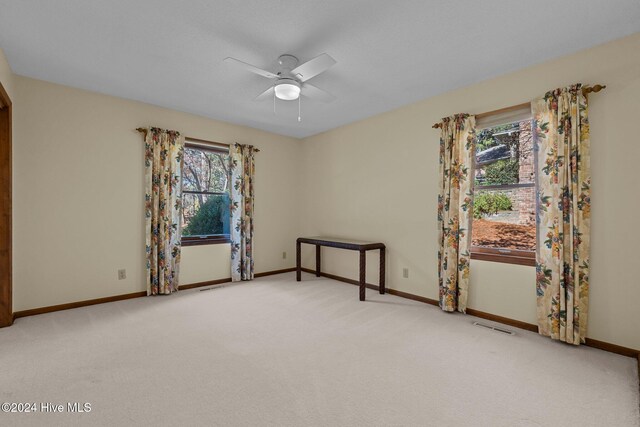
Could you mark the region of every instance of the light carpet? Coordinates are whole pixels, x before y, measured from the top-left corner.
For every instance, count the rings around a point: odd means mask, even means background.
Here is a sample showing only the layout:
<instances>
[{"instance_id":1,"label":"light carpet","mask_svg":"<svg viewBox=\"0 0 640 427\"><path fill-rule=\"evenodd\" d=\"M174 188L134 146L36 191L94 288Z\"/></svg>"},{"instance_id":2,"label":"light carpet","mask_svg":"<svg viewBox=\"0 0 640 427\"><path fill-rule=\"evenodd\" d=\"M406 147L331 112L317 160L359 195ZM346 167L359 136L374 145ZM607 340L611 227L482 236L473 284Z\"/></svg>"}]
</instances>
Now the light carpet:
<instances>
[{"instance_id":1,"label":"light carpet","mask_svg":"<svg viewBox=\"0 0 640 427\"><path fill-rule=\"evenodd\" d=\"M191 290L164 297L142 298L18 319L14 326L0 330L0 402L91 403L90 413L0 413L1 426L38 425L99 425L342 426L406 425L415 426L640 426L636 360L583 346L574 348L519 329L514 337L471 325L475 317L444 313L432 306L368 290L366 303L358 300L358 287L306 274L298 284L293 272L205 291Z\"/></svg>"}]
</instances>

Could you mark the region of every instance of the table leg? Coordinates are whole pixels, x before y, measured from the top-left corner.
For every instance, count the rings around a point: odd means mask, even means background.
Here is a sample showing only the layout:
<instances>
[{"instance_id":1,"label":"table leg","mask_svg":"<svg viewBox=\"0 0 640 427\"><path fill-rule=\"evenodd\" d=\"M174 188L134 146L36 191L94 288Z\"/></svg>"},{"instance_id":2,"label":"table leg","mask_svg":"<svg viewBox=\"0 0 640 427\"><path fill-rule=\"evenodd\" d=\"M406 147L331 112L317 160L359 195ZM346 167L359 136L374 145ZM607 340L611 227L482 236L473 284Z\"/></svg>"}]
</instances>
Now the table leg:
<instances>
[{"instance_id":1,"label":"table leg","mask_svg":"<svg viewBox=\"0 0 640 427\"><path fill-rule=\"evenodd\" d=\"M301 244L300 242L296 242L296 279L297 281L301 281Z\"/></svg>"},{"instance_id":2,"label":"table leg","mask_svg":"<svg viewBox=\"0 0 640 427\"><path fill-rule=\"evenodd\" d=\"M321 268L321 247L320 245L316 245L316 277L320 277L322 275L320 274Z\"/></svg>"},{"instance_id":3,"label":"table leg","mask_svg":"<svg viewBox=\"0 0 640 427\"><path fill-rule=\"evenodd\" d=\"M366 251L360 250L360 260L359 265L360 269L359 280L359 297L360 301L365 301L366 277Z\"/></svg>"},{"instance_id":4,"label":"table leg","mask_svg":"<svg viewBox=\"0 0 640 427\"><path fill-rule=\"evenodd\" d=\"M381 248L380 251L380 257L379 286L379 293L381 294L385 294L386 287L385 286L385 277L386 273L385 268L385 252L386 252L385 248Z\"/></svg>"}]
</instances>

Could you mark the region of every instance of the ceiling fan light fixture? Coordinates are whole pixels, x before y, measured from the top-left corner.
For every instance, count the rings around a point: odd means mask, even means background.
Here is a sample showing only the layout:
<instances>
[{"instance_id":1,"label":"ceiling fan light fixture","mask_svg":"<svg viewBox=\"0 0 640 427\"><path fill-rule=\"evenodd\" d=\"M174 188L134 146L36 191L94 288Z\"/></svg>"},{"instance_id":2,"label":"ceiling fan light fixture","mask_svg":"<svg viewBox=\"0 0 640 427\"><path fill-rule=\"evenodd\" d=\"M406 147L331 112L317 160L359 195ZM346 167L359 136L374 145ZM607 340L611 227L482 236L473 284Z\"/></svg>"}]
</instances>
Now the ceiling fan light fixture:
<instances>
[{"instance_id":1,"label":"ceiling fan light fixture","mask_svg":"<svg viewBox=\"0 0 640 427\"><path fill-rule=\"evenodd\" d=\"M300 84L296 81L292 79L282 79L278 81L275 87L275 96L282 100L294 100L299 98L300 94Z\"/></svg>"}]
</instances>

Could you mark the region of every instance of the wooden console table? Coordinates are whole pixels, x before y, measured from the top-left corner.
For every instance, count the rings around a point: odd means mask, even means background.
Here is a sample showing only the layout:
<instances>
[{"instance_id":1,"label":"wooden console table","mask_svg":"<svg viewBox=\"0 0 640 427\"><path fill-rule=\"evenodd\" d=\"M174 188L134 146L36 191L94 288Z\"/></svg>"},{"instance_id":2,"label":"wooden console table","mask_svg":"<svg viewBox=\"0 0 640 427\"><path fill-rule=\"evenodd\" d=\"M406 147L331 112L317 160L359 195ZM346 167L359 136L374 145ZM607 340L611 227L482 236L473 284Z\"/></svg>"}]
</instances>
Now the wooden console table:
<instances>
[{"instance_id":1,"label":"wooden console table","mask_svg":"<svg viewBox=\"0 0 640 427\"><path fill-rule=\"evenodd\" d=\"M296 280L301 282L301 244L306 243L316 246L316 276L321 277L321 246L359 251L359 297L360 301L365 301L366 277L366 251L373 250L380 250L380 279L379 290L380 294L385 294L385 252L386 248L383 243L364 242L355 240L329 237L299 237L296 243L296 260L297 266Z\"/></svg>"}]
</instances>

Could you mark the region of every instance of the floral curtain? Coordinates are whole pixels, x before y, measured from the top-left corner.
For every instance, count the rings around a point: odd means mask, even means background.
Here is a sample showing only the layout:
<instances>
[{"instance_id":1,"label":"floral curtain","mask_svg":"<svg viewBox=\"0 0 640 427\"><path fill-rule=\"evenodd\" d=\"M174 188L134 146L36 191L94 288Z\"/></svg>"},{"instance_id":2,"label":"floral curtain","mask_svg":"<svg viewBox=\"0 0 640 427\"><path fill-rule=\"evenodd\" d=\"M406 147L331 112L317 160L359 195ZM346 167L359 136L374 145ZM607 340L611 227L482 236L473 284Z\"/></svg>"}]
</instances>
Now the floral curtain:
<instances>
[{"instance_id":1,"label":"floral curtain","mask_svg":"<svg viewBox=\"0 0 640 427\"><path fill-rule=\"evenodd\" d=\"M456 311L465 312L466 308L469 281L470 243L469 225L473 199L472 186L473 153L476 139L475 126L475 117L467 114L460 114L443 119L440 125L441 130L440 147L440 192L438 198L438 219L439 237L438 270L440 307L445 311Z\"/></svg>"},{"instance_id":2,"label":"floral curtain","mask_svg":"<svg viewBox=\"0 0 640 427\"><path fill-rule=\"evenodd\" d=\"M254 279L253 234L254 191L253 186L255 165L254 164L254 155L258 150L250 145L233 144L230 148L231 198L231 229L230 233L231 245L231 273L232 281L249 280Z\"/></svg>"},{"instance_id":3,"label":"floral curtain","mask_svg":"<svg viewBox=\"0 0 640 427\"><path fill-rule=\"evenodd\" d=\"M589 286L590 214L590 145L587 101L580 84L550 91L543 98L533 101L534 127L534 137L537 153L537 189L538 197L537 221L538 233L536 277L538 326L540 334L576 345L584 342L586 334Z\"/></svg>"},{"instance_id":4,"label":"floral curtain","mask_svg":"<svg viewBox=\"0 0 640 427\"><path fill-rule=\"evenodd\" d=\"M178 290L179 267L181 248L180 244L181 232L181 214L182 202L181 198L182 178L181 172L184 147L184 139L179 132L153 128L146 129L145 146L145 192L146 244L146 279L148 295L169 294Z\"/></svg>"}]
</instances>

